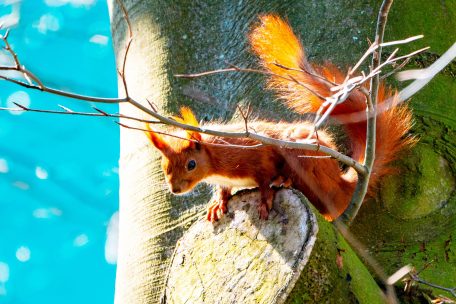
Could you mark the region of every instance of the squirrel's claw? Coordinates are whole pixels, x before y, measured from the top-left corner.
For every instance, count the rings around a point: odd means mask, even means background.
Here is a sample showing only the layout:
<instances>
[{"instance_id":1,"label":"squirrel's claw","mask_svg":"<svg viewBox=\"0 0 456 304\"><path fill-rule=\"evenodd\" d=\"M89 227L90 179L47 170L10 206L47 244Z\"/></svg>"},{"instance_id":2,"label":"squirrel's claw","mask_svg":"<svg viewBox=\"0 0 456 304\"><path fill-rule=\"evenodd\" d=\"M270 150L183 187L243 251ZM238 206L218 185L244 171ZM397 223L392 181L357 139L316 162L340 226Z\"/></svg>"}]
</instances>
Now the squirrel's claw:
<instances>
[{"instance_id":1,"label":"squirrel's claw","mask_svg":"<svg viewBox=\"0 0 456 304\"><path fill-rule=\"evenodd\" d=\"M213 223L214 222L220 220L219 213L220 210L221 215L227 213L228 209L227 204L228 202L224 200L220 200L222 201L216 201L211 204L208 208L207 216L207 220Z\"/></svg>"}]
</instances>

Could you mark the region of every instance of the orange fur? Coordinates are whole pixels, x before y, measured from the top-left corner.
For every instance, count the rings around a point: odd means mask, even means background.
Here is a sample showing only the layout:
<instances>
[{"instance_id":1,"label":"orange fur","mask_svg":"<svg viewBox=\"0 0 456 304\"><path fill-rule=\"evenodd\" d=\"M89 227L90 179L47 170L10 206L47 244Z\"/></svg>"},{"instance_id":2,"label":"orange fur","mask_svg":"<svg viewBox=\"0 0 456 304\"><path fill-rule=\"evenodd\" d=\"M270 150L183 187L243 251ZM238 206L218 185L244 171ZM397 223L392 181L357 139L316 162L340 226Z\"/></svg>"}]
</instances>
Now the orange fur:
<instances>
[{"instance_id":1,"label":"orange fur","mask_svg":"<svg viewBox=\"0 0 456 304\"><path fill-rule=\"evenodd\" d=\"M189 191L202 180L219 184L218 201L208 209L208 220L214 221L219 218L218 212L226 212L232 187L259 187L261 194L261 201L258 208L261 218L267 218L275 191L273 187L284 184L289 185L303 192L322 214L329 219L337 218L346 208L353 193L357 180L357 176L353 169L342 172L337 161L330 158L316 158L311 156L323 156L321 152L316 152L272 146L255 146L257 142L242 138L220 138L195 132L176 131L176 135L190 140L161 136L150 132L149 137L153 145L163 153L162 166L168 183L172 192L178 194ZM278 17L271 15L261 17L260 24L251 32L250 39L253 50L258 56L262 65L276 76L270 76L269 86L276 91L288 106L300 113L316 112L322 104L322 99L313 93L324 96L331 96L330 85L320 77L339 83L343 80L343 74L332 65L326 64L322 67L312 67L307 61L301 44L287 23ZM411 125L411 113L405 106L391 108L377 117L377 145L376 158L369 187L370 194L378 178L390 172L387 165L396 157L398 152L412 144L414 140L405 136ZM249 124L256 132L277 139L299 142L307 138L313 128L309 122L279 123L264 121L257 121ZM352 157L359 161L363 159L366 137L366 127L365 122L352 123L345 120L344 126L351 143ZM333 112L335 117L365 110L365 97L358 91L354 91L347 101L337 106ZM314 139L321 145L336 149L332 136L322 129ZM175 120L198 126L197 120L189 109L182 109L182 117ZM237 125L210 125L208 128L226 131L244 131L244 124ZM379 93L380 103L393 94L381 86ZM305 85L299 85L295 79Z\"/></svg>"},{"instance_id":2,"label":"orange fur","mask_svg":"<svg viewBox=\"0 0 456 304\"><path fill-rule=\"evenodd\" d=\"M327 63L320 67L314 67L309 63L304 55L301 44L288 24L277 16L273 15L267 15L260 18L260 25L253 30L249 37L253 50L258 56L262 65L274 75L269 78L269 86L273 88L289 107L293 108L299 113L314 113L318 111L324 101L311 92L315 92L322 96L332 96L329 83L313 75L317 74L332 82L340 84L344 81L345 75L334 65ZM368 194L372 195L378 179L393 171L387 164L397 158L398 152L411 146L415 143L415 139L407 136L412 124L412 116L410 110L404 105L396 107L395 93L389 90L381 83L378 95L378 104L381 105L386 100L393 96L393 106L388 110L377 116L376 157L370 180ZM359 90L355 90L345 102L337 106L332 113L332 117L337 120L339 116L345 118L342 122L351 141L352 157L358 161L363 163L366 139L366 121L354 123L350 122L350 114L364 112L366 108L365 96ZM277 63L287 67L288 69L278 67ZM296 83L293 79L305 85L305 87ZM354 176L351 171L346 177ZM281 51L281 46L288 47ZM289 59L294 56L294 60Z\"/></svg>"}]
</instances>

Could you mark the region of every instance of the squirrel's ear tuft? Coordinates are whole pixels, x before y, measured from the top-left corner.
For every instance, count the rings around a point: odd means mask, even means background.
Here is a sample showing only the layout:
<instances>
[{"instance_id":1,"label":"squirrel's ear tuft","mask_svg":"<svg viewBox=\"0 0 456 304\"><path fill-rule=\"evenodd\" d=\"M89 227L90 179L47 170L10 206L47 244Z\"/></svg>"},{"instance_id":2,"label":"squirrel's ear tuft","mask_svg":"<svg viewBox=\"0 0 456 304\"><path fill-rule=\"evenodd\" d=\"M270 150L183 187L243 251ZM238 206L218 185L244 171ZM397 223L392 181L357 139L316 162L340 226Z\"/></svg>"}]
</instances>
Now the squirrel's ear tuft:
<instances>
[{"instance_id":1,"label":"squirrel's ear tuft","mask_svg":"<svg viewBox=\"0 0 456 304\"><path fill-rule=\"evenodd\" d=\"M181 107L180 111L183 122L189 125L196 126L196 127L200 125L199 124L195 116L192 111L189 107Z\"/></svg>"},{"instance_id":2,"label":"squirrel's ear tuft","mask_svg":"<svg viewBox=\"0 0 456 304\"><path fill-rule=\"evenodd\" d=\"M186 107L181 107L180 114L181 112L181 117L179 117L173 116L173 120L174 119L178 122L189 125L197 127L199 126L199 124L195 116L190 108ZM186 131L187 135L187 138L198 141L201 141L201 134L197 132L191 131Z\"/></svg>"},{"instance_id":3,"label":"squirrel's ear tuft","mask_svg":"<svg viewBox=\"0 0 456 304\"><path fill-rule=\"evenodd\" d=\"M155 132L151 129L150 124L146 123L146 127L147 131L145 131L146 134L150 140L153 145L162 152L164 152L167 148L168 150L168 145L161 135Z\"/></svg>"}]
</instances>

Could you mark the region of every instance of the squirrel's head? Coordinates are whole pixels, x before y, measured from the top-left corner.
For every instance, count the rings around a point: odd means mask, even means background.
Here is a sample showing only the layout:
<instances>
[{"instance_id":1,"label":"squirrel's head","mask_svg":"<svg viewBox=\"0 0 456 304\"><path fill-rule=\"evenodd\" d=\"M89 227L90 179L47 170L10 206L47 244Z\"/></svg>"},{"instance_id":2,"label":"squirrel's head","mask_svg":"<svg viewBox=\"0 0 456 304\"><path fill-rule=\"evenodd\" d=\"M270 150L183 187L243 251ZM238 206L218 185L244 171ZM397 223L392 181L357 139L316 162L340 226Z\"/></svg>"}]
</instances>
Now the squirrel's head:
<instances>
[{"instance_id":1,"label":"squirrel's head","mask_svg":"<svg viewBox=\"0 0 456 304\"><path fill-rule=\"evenodd\" d=\"M171 134L160 134L151 130L148 125L148 132L146 132L151 142L162 154L162 167L166 181L172 193L177 194L183 194L191 190L202 180L208 175L210 163L208 157L207 151L201 143L201 134L197 132L185 131L176 132ZM187 124L194 125L198 125L195 118L189 109L183 108L181 112L183 118L173 117L178 121Z\"/></svg>"}]
</instances>

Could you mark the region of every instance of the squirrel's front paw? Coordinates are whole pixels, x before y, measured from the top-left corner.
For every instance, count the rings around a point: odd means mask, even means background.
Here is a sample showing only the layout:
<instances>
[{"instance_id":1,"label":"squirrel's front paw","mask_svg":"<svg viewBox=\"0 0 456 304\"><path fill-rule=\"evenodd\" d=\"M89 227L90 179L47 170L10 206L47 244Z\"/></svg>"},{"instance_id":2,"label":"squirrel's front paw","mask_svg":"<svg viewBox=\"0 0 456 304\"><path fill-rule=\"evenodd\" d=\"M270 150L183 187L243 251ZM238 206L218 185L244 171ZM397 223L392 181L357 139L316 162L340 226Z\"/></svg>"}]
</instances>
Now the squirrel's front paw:
<instances>
[{"instance_id":1,"label":"squirrel's front paw","mask_svg":"<svg viewBox=\"0 0 456 304\"><path fill-rule=\"evenodd\" d=\"M207 214L207 220L211 222L214 222L219 220L220 219L219 214L219 210L221 214L223 214L227 213L228 210L227 205L227 201L223 200L222 201L218 201L216 200L209 206Z\"/></svg>"}]
</instances>

